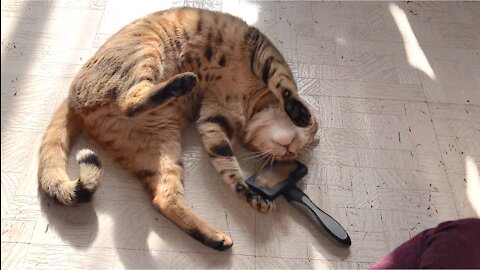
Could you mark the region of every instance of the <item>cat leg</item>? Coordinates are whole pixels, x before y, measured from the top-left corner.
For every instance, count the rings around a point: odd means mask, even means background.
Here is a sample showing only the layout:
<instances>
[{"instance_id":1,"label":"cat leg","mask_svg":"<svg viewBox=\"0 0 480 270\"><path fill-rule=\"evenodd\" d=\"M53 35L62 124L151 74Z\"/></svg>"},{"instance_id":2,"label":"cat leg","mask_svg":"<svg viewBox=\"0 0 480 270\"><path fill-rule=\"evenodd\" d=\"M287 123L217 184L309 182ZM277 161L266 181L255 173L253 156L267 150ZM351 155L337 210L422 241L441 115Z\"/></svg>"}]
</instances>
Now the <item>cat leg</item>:
<instances>
[{"instance_id":1,"label":"cat leg","mask_svg":"<svg viewBox=\"0 0 480 270\"><path fill-rule=\"evenodd\" d=\"M231 146L231 140L235 131L231 120L224 115L203 105L200 114L201 116L197 124L204 146L210 157L212 163L215 168L220 174L223 181L230 187L232 191L245 198L250 205L259 211L263 213L269 212L275 209L275 204L271 201L265 199L261 196L252 192L246 184L244 175L235 156L233 154Z\"/></svg>"},{"instance_id":2,"label":"cat leg","mask_svg":"<svg viewBox=\"0 0 480 270\"><path fill-rule=\"evenodd\" d=\"M151 168L139 170L134 174L141 178L153 195L153 203L154 207L170 220L187 233L204 244L218 250L224 250L230 248L233 244L230 236L216 229L196 214L192 210L185 201L183 183L182 179L183 175L183 166L181 160L181 147L180 142L176 142L168 141L159 151L162 155L157 157L158 163L155 170ZM181 134L178 134L179 139Z\"/></svg>"},{"instance_id":3,"label":"cat leg","mask_svg":"<svg viewBox=\"0 0 480 270\"><path fill-rule=\"evenodd\" d=\"M197 83L197 78L195 74L191 72L185 72L174 76L168 80L155 85L149 80L143 80L131 87L123 98L121 98L119 104L120 110L130 117L157 107L168 102L173 98L185 95L191 92Z\"/></svg>"}]
</instances>

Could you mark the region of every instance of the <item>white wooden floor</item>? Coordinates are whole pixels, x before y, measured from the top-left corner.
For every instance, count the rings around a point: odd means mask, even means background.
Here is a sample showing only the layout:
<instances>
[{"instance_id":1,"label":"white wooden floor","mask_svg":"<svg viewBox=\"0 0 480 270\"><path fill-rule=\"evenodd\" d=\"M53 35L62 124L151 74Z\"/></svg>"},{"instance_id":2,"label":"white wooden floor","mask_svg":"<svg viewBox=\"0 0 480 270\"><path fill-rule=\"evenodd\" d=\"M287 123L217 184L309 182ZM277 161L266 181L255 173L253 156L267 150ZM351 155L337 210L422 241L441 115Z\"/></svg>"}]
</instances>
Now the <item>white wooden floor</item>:
<instances>
[{"instance_id":1,"label":"white wooden floor","mask_svg":"<svg viewBox=\"0 0 480 270\"><path fill-rule=\"evenodd\" d=\"M366 268L396 246L421 231L442 221L477 215L467 191L478 191L480 154L480 3L446 2L366 3L268 2L223 0L133 1L94 0L40 1L7 0L1 2L1 255L2 269L147 268ZM230 233L234 241L234 247L226 252L217 252L196 242L152 209L147 194L138 183L104 155L105 177L92 203L73 208L63 207L39 197L36 184L37 154L40 139L53 111L66 95L69 84L78 69L109 36L134 18L162 9L180 5L197 6L234 13L257 25L272 39L292 65L301 93L315 109L321 124L319 132L321 144L309 158L310 173L305 182L305 191L318 205L337 219L349 230L353 243L349 251L336 247L281 198L276 213L265 216L257 213L231 195L214 172L192 128L185 137L186 191L189 202L195 210L213 224ZM72 177L77 176L78 168L71 157L69 171ZM82 137L73 151L89 145Z\"/></svg>"}]
</instances>

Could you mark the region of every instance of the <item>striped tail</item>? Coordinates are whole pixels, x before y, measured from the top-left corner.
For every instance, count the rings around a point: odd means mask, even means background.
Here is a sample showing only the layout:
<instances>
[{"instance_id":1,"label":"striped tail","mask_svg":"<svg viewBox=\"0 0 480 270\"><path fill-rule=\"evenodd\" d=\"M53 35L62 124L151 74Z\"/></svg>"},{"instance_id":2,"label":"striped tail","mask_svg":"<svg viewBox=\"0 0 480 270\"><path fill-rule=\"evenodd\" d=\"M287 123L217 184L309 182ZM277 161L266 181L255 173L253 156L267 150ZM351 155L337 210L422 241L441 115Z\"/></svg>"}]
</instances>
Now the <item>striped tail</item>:
<instances>
[{"instance_id":1,"label":"striped tail","mask_svg":"<svg viewBox=\"0 0 480 270\"><path fill-rule=\"evenodd\" d=\"M67 159L71 144L74 139L80 130L80 127L78 119L74 112L69 108L67 103L64 103L55 113L51 122L43 138L39 153L39 158L38 179L40 188L49 196L66 205L73 205L79 202L85 202L90 200L100 181L102 174L102 167L98 157L92 150L84 149L79 151L76 157L80 167L80 176L77 180L73 181L67 176Z\"/></svg>"}]
</instances>

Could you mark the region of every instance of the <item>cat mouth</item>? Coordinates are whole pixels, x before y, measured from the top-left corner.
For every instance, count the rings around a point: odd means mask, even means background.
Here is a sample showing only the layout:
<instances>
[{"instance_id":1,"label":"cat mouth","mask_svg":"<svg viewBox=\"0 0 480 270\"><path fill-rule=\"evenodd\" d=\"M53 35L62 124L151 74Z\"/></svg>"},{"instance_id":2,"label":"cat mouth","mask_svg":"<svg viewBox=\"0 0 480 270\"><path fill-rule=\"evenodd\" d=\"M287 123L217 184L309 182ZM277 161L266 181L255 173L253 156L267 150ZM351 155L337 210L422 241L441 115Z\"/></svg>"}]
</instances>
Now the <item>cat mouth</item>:
<instances>
[{"instance_id":1,"label":"cat mouth","mask_svg":"<svg viewBox=\"0 0 480 270\"><path fill-rule=\"evenodd\" d=\"M288 161L292 161L296 159L297 157L298 156L294 153L288 152L283 155L275 155L273 156L274 160L284 162Z\"/></svg>"}]
</instances>

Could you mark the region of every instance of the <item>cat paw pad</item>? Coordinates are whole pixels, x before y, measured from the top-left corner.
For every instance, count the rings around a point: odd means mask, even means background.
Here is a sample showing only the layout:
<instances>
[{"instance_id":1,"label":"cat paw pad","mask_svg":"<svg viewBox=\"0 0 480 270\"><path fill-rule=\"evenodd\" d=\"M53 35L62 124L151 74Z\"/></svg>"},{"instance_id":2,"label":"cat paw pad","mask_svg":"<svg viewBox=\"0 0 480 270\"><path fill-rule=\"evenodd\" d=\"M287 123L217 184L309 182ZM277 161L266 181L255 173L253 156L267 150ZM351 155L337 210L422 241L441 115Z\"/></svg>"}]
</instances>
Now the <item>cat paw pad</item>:
<instances>
[{"instance_id":1,"label":"cat paw pad","mask_svg":"<svg viewBox=\"0 0 480 270\"><path fill-rule=\"evenodd\" d=\"M188 72L182 74L178 76L171 82L169 86L171 95L176 97L185 95L191 92L195 86L198 80L196 75L194 73Z\"/></svg>"}]
</instances>

